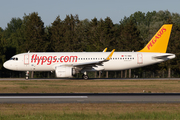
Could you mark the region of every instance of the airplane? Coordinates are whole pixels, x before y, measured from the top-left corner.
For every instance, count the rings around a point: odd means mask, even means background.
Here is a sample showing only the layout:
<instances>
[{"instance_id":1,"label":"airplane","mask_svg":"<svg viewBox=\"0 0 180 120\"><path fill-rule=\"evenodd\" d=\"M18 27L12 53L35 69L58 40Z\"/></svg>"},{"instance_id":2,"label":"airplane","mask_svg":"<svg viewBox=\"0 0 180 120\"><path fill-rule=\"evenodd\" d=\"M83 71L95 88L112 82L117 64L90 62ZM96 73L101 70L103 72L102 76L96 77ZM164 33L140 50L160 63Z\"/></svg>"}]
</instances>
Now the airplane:
<instances>
[{"instance_id":1,"label":"airplane","mask_svg":"<svg viewBox=\"0 0 180 120\"><path fill-rule=\"evenodd\" d=\"M153 64L158 63L171 59L175 58L175 54L170 53L166 53L167 48L171 32L172 26L172 24L164 24L152 38L148 43L142 50L135 52L134 51L130 52L113 52L116 50L114 49L110 52L106 52L107 48L104 49L103 52L33 52L23 53L15 55L3 64L3 66L7 69L17 71L26 71L26 76L25 80L29 78L29 71L55 71L56 77L61 78L70 78L74 76L75 74L80 72L84 74L83 75L82 78L87 79L89 78L87 74L87 72L92 71L116 71L130 69L137 68Z\"/></svg>"}]
</instances>

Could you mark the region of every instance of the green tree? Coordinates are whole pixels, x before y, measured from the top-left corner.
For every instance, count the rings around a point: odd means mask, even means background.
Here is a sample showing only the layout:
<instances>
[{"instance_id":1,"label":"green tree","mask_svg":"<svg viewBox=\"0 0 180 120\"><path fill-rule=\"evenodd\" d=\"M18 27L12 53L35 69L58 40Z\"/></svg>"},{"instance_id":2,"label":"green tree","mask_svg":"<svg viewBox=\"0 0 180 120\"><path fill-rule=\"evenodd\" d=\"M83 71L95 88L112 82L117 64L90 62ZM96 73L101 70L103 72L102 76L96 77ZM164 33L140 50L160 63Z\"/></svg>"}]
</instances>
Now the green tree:
<instances>
[{"instance_id":1,"label":"green tree","mask_svg":"<svg viewBox=\"0 0 180 120\"><path fill-rule=\"evenodd\" d=\"M90 22L90 28L89 32L90 32L89 40L91 51L98 51L99 45L98 41L99 43L99 33L98 28L99 20L98 22L97 18L93 18Z\"/></svg>"},{"instance_id":2,"label":"green tree","mask_svg":"<svg viewBox=\"0 0 180 120\"><path fill-rule=\"evenodd\" d=\"M25 39L23 46L25 47L25 51L30 51L28 50L35 52L46 51L48 46L49 42L46 38L47 38L46 35L43 21L41 19L39 15L38 17L38 13L34 13L36 12L29 14L30 15L25 15L23 20L23 24L22 28L24 32L24 41Z\"/></svg>"},{"instance_id":3,"label":"green tree","mask_svg":"<svg viewBox=\"0 0 180 120\"><path fill-rule=\"evenodd\" d=\"M140 35L139 37L140 33L136 26L132 20L130 20L127 24L123 25L122 24L121 30L122 28L121 36L121 40L119 44L123 44L119 46L121 46L126 51L133 51L131 50L137 51L141 49L142 49L143 45L144 45L143 41L140 37Z\"/></svg>"},{"instance_id":4,"label":"green tree","mask_svg":"<svg viewBox=\"0 0 180 120\"><path fill-rule=\"evenodd\" d=\"M63 50L67 52L73 51L77 51L79 48L80 47L76 44L79 42L77 38L77 35L75 33L75 29L78 23L80 22L79 19L78 15L73 16L71 13L70 17L68 14L66 17L63 22L63 36L62 41L65 43L61 46L65 49Z\"/></svg>"},{"instance_id":5,"label":"green tree","mask_svg":"<svg viewBox=\"0 0 180 120\"><path fill-rule=\"evenodd\" d=\"M76 38L78 42L79 43L76 43L78 47L77 50L78 51L82 52L83 51L90 51L92 50L90 46L90 42L88 41L92 40L89 38L91 37L90 34L90 23L88 19L87 19L80 21L77 25L75 29L75 33L77 38Z\"/></svg>"},{"instance_id":6,"label":"green tree","mask_svg":"<svg viewBox=\"0 0 180 120\"><path fill-rule=\"evenodd\" d=\"M21 27L22 23L22 20L19 18L12 18L10 22L7 25L7 29L6 27L2 34L1 41L1 45L3 46L3 50L5 54L6 58L7 59L8 59L17 53L16 50L17 52L18 45L18 41L15 36L16 36L17 32Z\"/></svg>"},{"instance_id":7,"label":"green tree","mask_svg":"<svg viewBox=\"0 0 180 120\"><path fill-rule=\"evenodd\" d=\"M101 34L102 42L101 41L102 45L103 48L101 50L105 48L106 47L108 47L110 49L115 49L113 48L114 46L116 41L115 36L115 30L114 25L112 21L108 16L104 21L104 26L103 24L104 28Z\"/></svg>"},{"instance_id":8,"label":"green tree","mask_svg":"<svg viewBox=\"0 0 180 120\"><path fill-rule=\"evenodd\" d=\"M0 26L0 70L2 70L2 66L4 61L5 61L5 55L4 48L2 47L4 47L1 40L3 32L3 30Z\"/></svg>"},{"instance_id":9,"label":"green tree","mask_svg":"<svg viewBox=\"0 0 180 120\"><path fill-rule=\"evenodd\" d=\"M63 51L64 48L62 47L64 43L63 40L63 24L60 18L60 16L58 16L54 22L53 22L51 27L48 29L49 33L50 45L51 50L57 52Z\"/></svg>"},{"instance_id":10,"label":"green tree","mask_svg":"<svg viewBox=\"0 0 180 120\"><path fill-rule=\"evenodd\" d=\"M108 16L105 20L100 19L100 21L97 21L97 18L92 19L92 21L90 23L91 28L90 33L91 34L90 43L94 49L94 51L101 51L105 48L107 47L109 49L113 49L116 42L115 29L114 25L112 21Z\"/></svg>"}]
</instances>

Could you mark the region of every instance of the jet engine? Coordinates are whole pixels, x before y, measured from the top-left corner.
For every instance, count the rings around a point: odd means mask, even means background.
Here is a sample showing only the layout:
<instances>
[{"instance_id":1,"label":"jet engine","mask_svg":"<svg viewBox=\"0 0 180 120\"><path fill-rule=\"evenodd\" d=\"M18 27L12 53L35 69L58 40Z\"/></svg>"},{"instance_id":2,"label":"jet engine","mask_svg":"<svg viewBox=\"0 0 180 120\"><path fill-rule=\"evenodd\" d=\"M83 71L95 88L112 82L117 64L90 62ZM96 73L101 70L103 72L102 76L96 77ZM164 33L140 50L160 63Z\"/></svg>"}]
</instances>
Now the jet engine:
<instances>
[{"instance_id":1,"label":"jet engine","mask_svg":"<svg viewBox=\"0 0 180 120\"><path fill-rule=\"evenodd\" d=\"M56 72L56 77L73 77L74 74L75 76L75 72L76 73L74 68L65 66L58 66L57 68L56 66L55 74Z\"/></svg>"}]
</instances>

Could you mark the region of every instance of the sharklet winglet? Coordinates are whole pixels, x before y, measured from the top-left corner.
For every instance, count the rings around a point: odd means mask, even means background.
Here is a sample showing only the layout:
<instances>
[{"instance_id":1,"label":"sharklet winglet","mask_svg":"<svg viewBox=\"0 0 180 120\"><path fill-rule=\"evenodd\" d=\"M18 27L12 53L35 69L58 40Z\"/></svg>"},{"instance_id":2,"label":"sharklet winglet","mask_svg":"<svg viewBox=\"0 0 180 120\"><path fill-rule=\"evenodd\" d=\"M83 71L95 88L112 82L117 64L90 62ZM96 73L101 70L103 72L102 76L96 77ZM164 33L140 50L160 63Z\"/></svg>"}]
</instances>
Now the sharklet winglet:
<instances>
[{"instance_id":1,"label":"sharklet winglet","mask_svg":"<svg viewBox=\"0 0 180 120\"><path fill-rule=\"evenodd\" d=\"M110 54L106 59L106 60L110 60L115 50L116 49L113 49Z\"/></svg>"},{"instance_id":2,"label":"sharklet winglet","mask_svg":"<svg viewBox=\"0 0 180 120\"><path fill-rule=\"evenodd\" d=\"M106 48L102 51L105 52L107 51L107 48Z\"/></svg>"}]
</instances>

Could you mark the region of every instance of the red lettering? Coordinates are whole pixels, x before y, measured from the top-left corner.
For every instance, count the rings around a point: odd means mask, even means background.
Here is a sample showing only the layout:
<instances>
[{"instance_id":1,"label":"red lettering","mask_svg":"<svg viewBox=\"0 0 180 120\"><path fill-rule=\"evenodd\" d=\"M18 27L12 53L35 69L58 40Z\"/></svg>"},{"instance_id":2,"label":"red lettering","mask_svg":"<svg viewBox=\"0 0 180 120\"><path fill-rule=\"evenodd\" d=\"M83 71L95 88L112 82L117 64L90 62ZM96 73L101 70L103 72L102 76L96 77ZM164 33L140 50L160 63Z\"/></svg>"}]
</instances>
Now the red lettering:
<instances>
[{"instance_id":1,"label":"red lettering","mask_svg":"<svg viewBox=\"0 0 180 120\"><path fill-rule=\"evenodd\" d=\"M46 62L47 57L45 55L44 57L43 55L41 64L42 66L44 62Z\"/></svg>"},{"instance_id":2,"label":"red lettering","mask_svg":"<svg viewBox=\"0 0 180 120\"><path fill-rule=\"evenodd\" d=\"M163 27L161 30L163 32L167 31L165 30L167 29Z\"/></svg>"},{"instance_id":3,"label":"red lettering","mask_svg":"<svg viewBox=\"0 0 180 120\"><path fill-rule=\"evenodd\" d=\"M37 53L36 55L34 54L33 53L31 60L31 64L33 61L33 59L35 63L37 58Z\"/></svg>"},{"instance_id":4,"label":"red lettering","mask_svg":"<svg viewBox=\"0 0 180 120\"><path fill-rule=\"evenodd\" d=\"M156 34L161 37L161 36L163 33L163 31L160 31Z\"/></svg>"},{"instance_id":5,"label":"red lettering","mask_svg":"<svg viewBox=\"0 0 180 120\"><path fill-rule=\"evenodd\" d=\"M60 58L60 62L64 62L62 60L64 56L61 56Z\"/></svg>"},{"instance_id":6,"label":"red lettering","mask_svg":"<svg viewBox=\"0 0 180 120\"><path fill-rule=\"evenodd\" d=\"M69 61L69 57L67 56L64 57L64 62L68 62Z\"/></svg>"},{"instance_id":7,"label":"red lettering","mask_svg":"<svg viewBox=\"0 0 180 120\"><path fill-rule=\"evenodd\" d=\"M49 56L47 60L48 63L46 64L49 65L52 63L52 56Z\"/></svg>"},{"instance_id":8,"label":"red lettering","mask_svg":"<svg viewBox=\"0 0 180 120\"><path fill-rule=\"evenodd\" d=\"M147 47L149 51L151 47L156 43L158 39L160 39L163 34L166 30L164 27L160 30L159 31L155 36L153 39L152 37L152 39L148 45L147 46Z\"/></svg>"},{"instance_id":9,"label":"red lettering","mask_svg":"<svg viewBox=\"0 0 180 120\"><path fill-rule=\"evenodd\" d=\"M58 56L54 56L53 59L54 59L53 63L57 62L56 61L56 57Z\"/></svg>"},{"instance_id":10,"label":"red lettering","mask_svg":"<svg viewBox=\"0 0 180 120\"><path fill-rule=\"evenodd\" d=\"M34 63L32 62L36 63L37 60L37 64L38 66L41 62L41 66L42 65L47 62L47 65L51 65L52 63L53 61L53 63L58 62L62 62L60 63L65 62L77 62L77 58L79 57L75 56L62 56L60 57L60 61L57 60L57 56L38 56L37 54L33 54L31 57L31 63Z\"/></svg>"},{"instance_id":11,"label":"red lettering","mask_svg":"<svg viewBox=\"0 0 180 120\"><path fill-rule=\"evenodd\" d=\"M37 56L38 64L37 62L37 66L39 64L41 59L42 59L42 55L39 59L39 56Z\"/></svg>"},{"instance_id":12,"label":"red lettering","mask_svg":"<svg viewBox=\"0 0 180 120\"><path fill-rule=\"evenodd\" d=\"M147 47L150 51L150 47L152 47L152 43L150 42L147 46Z\"/></svg>"},{"instance_id":13,"label":"red lettering","mask_svg":"<svg viewBox=\"0 0 180 120\"><path fill-rule=\"evenodd\" d=\"M37 58L37 54L36 53L34 62L36 62Z\"/></svg>"},{"instance_id":14,"label":"red lettering","mask_svg":"<svg viewBox=\"0 0 180 120\"><path fill-rule=\"evenodd\" d=\"M153 37L152 42L154 45L156 41Z\"/></svg>"},{"instance_id":15,"label":"red lettering","mask_svg":"<svg viewBox=\"0 0 180 120\"><path fill-rule=\"evenodd\" d=\"M161 37L155 36L155 38L156 40L160 38Z\"/></svg>"},{"instance_id":16,"label":"red lettering","mask_svg":"<svg viewBox=\"0 0 180 120\"><path fill-rule=\"evenodd\" d=\"M162 30L158 32L157 35L157 36L162 37L160 36L164 33L163 32Z\"/></svg>"},{"instance_id":17,"label":"red lettering","mask_svg":"<svg viewBox=\"0 0 180 120\"><path fill-rule=\"evenodd\" d=\"M75 62L77 62L77 56L70 56L69 62L71 62L71 59L73 63L75 59Z\"/></svg>"},{"instance_id":18,"label":"red lettering","mask_svg":"<svg viewBox=\"0 0 180 120\"><path fill-rule=\"evenodd\" d=\"M34 54L33 54L31 59L31 63L32 63L34 58Z\"/></svg>"}]
</instances>

